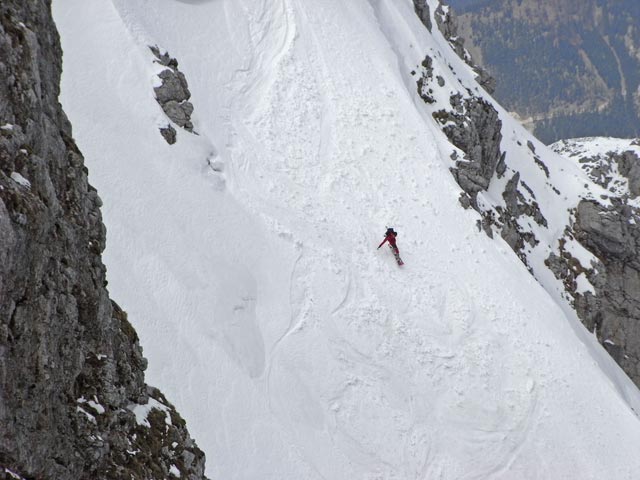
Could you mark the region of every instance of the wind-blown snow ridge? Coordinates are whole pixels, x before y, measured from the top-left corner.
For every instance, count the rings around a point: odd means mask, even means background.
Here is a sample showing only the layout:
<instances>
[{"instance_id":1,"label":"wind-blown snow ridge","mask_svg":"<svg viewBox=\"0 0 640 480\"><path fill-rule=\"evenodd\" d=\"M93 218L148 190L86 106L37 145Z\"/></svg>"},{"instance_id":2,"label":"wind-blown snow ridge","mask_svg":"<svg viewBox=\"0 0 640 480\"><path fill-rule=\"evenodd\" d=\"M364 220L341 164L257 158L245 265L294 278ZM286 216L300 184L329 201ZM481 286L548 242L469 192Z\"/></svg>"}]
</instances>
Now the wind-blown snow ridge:
<instances>
[{"instance_id":1,"label":"wind-blown snow ridge","mask_svg":"<svg viewBox=\"0 0 640 480\"><path fill-rule=\"evenodd\" d=\"M459 189L448 170L451 148L416 93L407 66L419 64L429 50L443 73L451 64L462 82L472 77L436 31L431 37L406 1L244 1L189 2L168 0L112 1L56 0L54 7L66 57L62 99L95 184L105 201L104 214L110 237L105 257L112 295L130 312L149 360L149 380L171 395L208 459L208 475L214 478L390 479L631 478L639 468L640 423L618 391L625 389L631 402L640 400L631 383L614 379L615 365L601 367L573 330L576 324L533 279L512 252L476 230L477 215L458 206ZM191 88L196 136L183 136L173 147L166 144L155 129L162 111L153 98L154 66L147 45L157 45L176 56ZM387 250L375 250L386 224L395 226L405 267L400 270ZM525 133L513 130L513 143Z\"/></svg>"}]
</instances>

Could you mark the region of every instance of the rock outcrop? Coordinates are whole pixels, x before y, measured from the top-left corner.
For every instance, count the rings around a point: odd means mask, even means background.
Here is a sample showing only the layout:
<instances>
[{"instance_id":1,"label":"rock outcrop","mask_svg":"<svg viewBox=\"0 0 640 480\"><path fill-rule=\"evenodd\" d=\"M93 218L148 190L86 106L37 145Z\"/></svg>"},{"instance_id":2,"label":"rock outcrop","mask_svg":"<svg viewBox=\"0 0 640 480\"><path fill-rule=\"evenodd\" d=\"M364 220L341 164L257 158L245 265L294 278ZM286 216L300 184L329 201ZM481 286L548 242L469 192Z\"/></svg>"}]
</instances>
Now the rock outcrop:
<instances>
[{"instance_id":1,"label":"rock outcrop","mask_svg":"<svg viewBox=\"0 0 640 480\"><path fill-rule=\"evenodd\" d=\"M159 86L154 88L156 99L169 119L179 127L189 132L193 132L193 125L191 118L194 108L191 102L188 101L191 96L185 76L178 68L178 63L176 59L171 57L167 52L162 53L156 45L150 48L156 58L156 62L165 67L158 75L161 82ZM169 144L174 144L177 139L177 132L170 123L167 126L160 128L161 134Z\"/></svg>"},{"instance_id":2,"label":"rock outcrop","mask_svg":"<svg viewBox=\"0 0 640 480\"><path fill-rule=\"evenodd\" d=\"M431 16L429 6L426 0L414 0L414 8L416 13L425 27L426 27L429 32L431 32L432 28Z\"/></svg>"},{"instance_id":3,"label":"rock outcrop","mask_svg":"<svg viewBox=\"0 0 640 480\"><path fill-rule=\"evenodd\" d=\"M474 202L477 193L488 188L491 179L494 175L501 157L500 145L502 124L494 107L481 98L473 96L464 99L459 95L452 95L450 101L453 110L440 110L433 115L442 125L442 129L453 145L457 147L465 153L464 159L455 159L455 167L452 171L458 183L472 198Z\"/></svg>"},{"instance_id":4,"label":"rock outcrop","mask_svg":"<svg viewBox=\"0 0 640 480\"><path fill-rule=\"evenodd\" d=\"M108 296L101 254L105 246L105 229L100 214L101 199L88 181L82 155L73 141L71 127L58 102L62 57L59 39L50 13L50 0L4 0L0 4L0 176L0 426L0 475L42 480L183 478L193 480L204 478L204 455L191 439L179 414L157 389L147 386L144 380L145 360L135 331L122 310Z\"/></svg>"},{"instance_id":5,"label":"rock outcrop","mask_svg":"<svg viewBox=\"0 0 640 480\"><path fill-rule=\"evenodd\" d=\"M597 139L579 141L565 141L552 145L558 152L577 161L594 182L610 192L601 202L582 200L575 209L573 220L566 230L563 243L574 239L595 256L590 265L584 265L567 251L551 255L547 263L557 277L563 281L567 290L572 296L579 316L587 328L596 334L599 340L611 355L636 383L640 385L640 209L638 185L640 178L640 149L630 141L620 141L620 149L601 153L589 152L589 143L597 143ZM593 291L579 291L577 280L583 274L593 287Z\"/></svg>"}]
</instances>

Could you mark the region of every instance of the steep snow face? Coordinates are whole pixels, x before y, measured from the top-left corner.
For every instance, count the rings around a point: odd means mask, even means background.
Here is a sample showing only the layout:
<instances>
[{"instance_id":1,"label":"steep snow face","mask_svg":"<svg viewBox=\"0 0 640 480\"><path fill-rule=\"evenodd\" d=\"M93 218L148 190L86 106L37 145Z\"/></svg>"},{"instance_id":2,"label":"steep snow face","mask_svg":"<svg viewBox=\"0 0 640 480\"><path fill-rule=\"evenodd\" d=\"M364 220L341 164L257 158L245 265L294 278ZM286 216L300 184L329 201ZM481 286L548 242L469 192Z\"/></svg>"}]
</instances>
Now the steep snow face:
<instances>
[{"instance_id":1,"label":"steep snow face","mask_svg":"<svg viewBox=\"0 0 640 480\"><path fill-rule=\"evenodd\" d=\"M531 276L505 243L490 240L476 228L477 214L458 205L460 190L449 172L451 147L417 93L411 72L428 51L451 92L473 85L473 72L456 57L438 31L432 37L417 18L410 1L301 1L55 0L54 9L66 55L62 100L101 196L109 237L106 254L111 294L129 311L149 359L149 381L160 386L174 400L208 459L208 475L214 478L400 478L632 478L639 468L640 423L630 407L640 405L637 390L582 330L571 311L565 312ZM195 135L179 131L177 144L169 146L156 131L167 120L152 95L157 71L147 45L157 45L178 59L191 89ZM400 270L387 248L375 251L386 225L394 225L405 266ZM504 134L513 149L527 143L526 133L512 121ZM575 167L575 186L587 176ZM442 94L440 108L446 108L450 96ZM548 211L560 201L550 197Z\"/></svg>"}]
</instances>

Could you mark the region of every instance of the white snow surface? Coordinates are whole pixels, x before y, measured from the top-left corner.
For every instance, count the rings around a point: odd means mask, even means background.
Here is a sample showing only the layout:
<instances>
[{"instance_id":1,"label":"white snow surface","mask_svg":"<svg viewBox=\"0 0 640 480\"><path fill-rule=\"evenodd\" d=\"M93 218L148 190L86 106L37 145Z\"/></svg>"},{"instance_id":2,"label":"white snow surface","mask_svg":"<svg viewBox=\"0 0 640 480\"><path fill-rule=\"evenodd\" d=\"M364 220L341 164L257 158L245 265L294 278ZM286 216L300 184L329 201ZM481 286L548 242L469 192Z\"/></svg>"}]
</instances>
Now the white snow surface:
<instances>
[{"instance_id":1,"label":"white snow surface","mask_svg":"<svg viewBox=\"0 0 640 480\"><path fill-rule=\"evenodd\" d=\"M19 173L14 171L10 174L10 178L16 182L17 183L27 188L31 188L31 184L29 180L28 180Z\"/></svg>"},{"instance_id":2,"label":"white snow surface","mask_svg":"<svg viewBox=\"0 0 640 480\"><path fill-rule=\"evenodd\" d=\"M101 198L109 242L105 254L111 296L128 311L149 360L146 381L161 388L187 421L190 432L207 456L207 475L227 479L632 479L640 469L640 424L631 407L640 405L638 391L566 307L540 286L506 245L477 231L477 213L460 209L459 190L449 171L452 148L419 98L410 72L430 52L450 88L473 81L473 72L457 58L437 31L431 36L417 19L409 0L214 0L53 0L64 52L62 102ZM196 136L178 129L178 142L170 147L157 132L166 119L153 94L158 69L147 46L156 44L177 58L191 88ZM375 250L386 225L394 225L405 266L400 269L387 249ZM507 150L531 137L501 110ZM565 168L573 172L567 185L579 185L587 176L568 162L549 166L553 174ZM540 206L563 221L563 200L551 198ZM563 191L564 200L579 190Z\"/></svg>"},{"instance_id":3,"label":"white snow surface","mask_svg":"<svg viewBox=\"0 0 640 480\"><path fill-rule=\"evenodd\" d=\"M138 425L143 425L147 427L151 426L147 418L150 412L155 409L158 410L163 411L165 415L165 422L167 425L171 425L171 420L169 412L169 408L153 398L149 398L148 402L144 405L140 404L132 404L128 406L128 409L134 413Z\"/></svg>"},{"instance_id":4,"label":"white snow surface","mask_svg":"<svg viewBox=\"0 0 640 480\"><path fill-rule=\"evenodd\" d=\"M19 480L25 480L23 477L17 474L11 470L5 467L0 467L1 468L3 473L4 473L9 476L6 478L11 478Z\"/></svg>"},{"instance_id":5,"label":"white snow surface","mask_svg":"<svg viewBox=\"0 0 640 480\"><path fill-rule=\"evenodd\" d=\"M640 155L640 145L638 145L637 140L631 139L624 139L612 137L585 137L581 138L562 140L550 145L553 150L560 154L571 157L585 158L603 156L610 152L619 153L627 151L633 151Z\"/></svg>"}]
</instances>

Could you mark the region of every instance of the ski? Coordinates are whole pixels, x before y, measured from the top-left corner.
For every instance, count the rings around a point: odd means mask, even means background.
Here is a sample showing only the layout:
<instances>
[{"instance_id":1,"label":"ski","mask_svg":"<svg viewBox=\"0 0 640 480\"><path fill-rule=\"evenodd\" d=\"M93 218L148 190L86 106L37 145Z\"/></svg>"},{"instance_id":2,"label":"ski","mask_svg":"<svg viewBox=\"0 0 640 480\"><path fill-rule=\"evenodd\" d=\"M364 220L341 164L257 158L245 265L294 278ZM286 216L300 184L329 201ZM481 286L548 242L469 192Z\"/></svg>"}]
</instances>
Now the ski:
<instances>
[{"instance_id":1,"label":"ski","mask_svg":"<svg viewBox=\"0 0 640 480\"><path fill-rule=\"evenodd\" d=\"M398 252L394 248L392 245L389 245L390 248L399 266L403 266L404 264L404 263L400 257Z\"/></svg>"}]
</instances>

